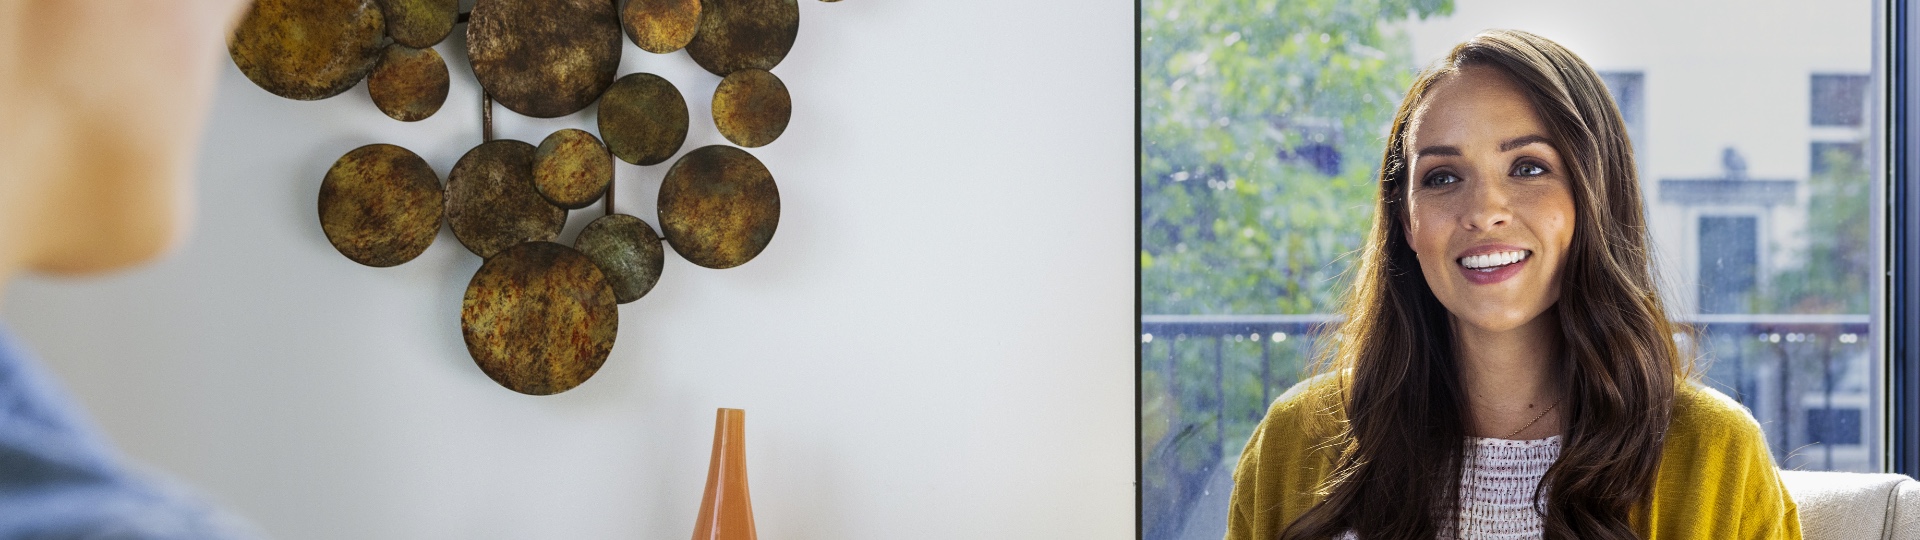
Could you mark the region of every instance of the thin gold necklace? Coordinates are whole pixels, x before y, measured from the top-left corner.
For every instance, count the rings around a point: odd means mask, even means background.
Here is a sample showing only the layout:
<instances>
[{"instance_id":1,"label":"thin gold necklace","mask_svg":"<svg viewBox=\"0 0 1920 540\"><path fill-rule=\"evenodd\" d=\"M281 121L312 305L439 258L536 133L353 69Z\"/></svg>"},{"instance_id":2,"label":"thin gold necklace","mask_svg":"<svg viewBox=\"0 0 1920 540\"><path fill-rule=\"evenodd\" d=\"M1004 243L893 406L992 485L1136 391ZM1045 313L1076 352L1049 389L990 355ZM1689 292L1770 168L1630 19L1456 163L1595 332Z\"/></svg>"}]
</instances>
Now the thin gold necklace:
<instances>
[{"instance_id":1,"label":"thin gold necklace","mask_svg":"<svg viewBox=\"0 0 1920 540\"><path fill-rule=\"evenodd\" d=\"M1465 515L1466 509L1463 503L1460 507L1456 508L1454 528L1461 533L1458 538L1475 538L1475 531L1468 527L1462 528L1462 523L1472 523ZM1503 439L1511 440L1521 432L1535 424L1554 409L1565 398L1564 392L1556 401L1525 425L1506 435Z\"/></svg>"},{"instance_id":2,"label":"thin gold necklace","mask_svg":"<svg viewBox=\"0 0 1920 540\"><path fill-rule=\"evenodd\" d=\"M1552 404L1533 419L1526 424L1515 430L1502 438L1510 440L1521 432L1535 424L1558 405L1565 398L1564 394Z\"/></svg>"}]
</instances>

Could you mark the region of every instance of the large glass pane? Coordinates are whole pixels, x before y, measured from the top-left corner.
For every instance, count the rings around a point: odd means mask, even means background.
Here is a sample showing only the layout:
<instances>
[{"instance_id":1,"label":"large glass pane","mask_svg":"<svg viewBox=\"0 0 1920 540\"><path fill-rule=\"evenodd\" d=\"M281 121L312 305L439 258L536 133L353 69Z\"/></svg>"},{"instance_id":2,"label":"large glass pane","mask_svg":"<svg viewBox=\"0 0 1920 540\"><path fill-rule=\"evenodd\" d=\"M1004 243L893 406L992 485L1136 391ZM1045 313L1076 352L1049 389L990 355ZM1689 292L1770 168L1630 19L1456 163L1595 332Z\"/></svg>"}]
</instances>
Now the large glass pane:
<instances>
[{"instance_id":1,"label":"large glass pane","mask_svg":"<svg viewBox=\"0 0 1920 540\"><path fill-rule=\"evenodd\" d=\"M1870 121L1880 106L1873 50L1874 9L1869 0L1787 2L1758 7L1736 1L1675 3L1653 0L1546 4L1516 0L1385 0L1368 2L1243 0L1143 0L1141 16L1141 226L1143 519L1146 539L1220 538L1233 462L1266 405L1299 378L1314 352L1315 336L1342 300L1343 275L1365 234L1386 127L1414 72L1482 28L1531 30L1568 46L1600 71L1625 116L1636 154L1669 315L1694 331L1680 337L1683 350L1697 357L1701 380L1738 399L1762 422L1778 462L1786 468L1881 471L1882 376L1872 326L1870 277L1880 271L1870 233L1877 228L1871 163L1881 148Z\"/></svg>"}]
</instances>

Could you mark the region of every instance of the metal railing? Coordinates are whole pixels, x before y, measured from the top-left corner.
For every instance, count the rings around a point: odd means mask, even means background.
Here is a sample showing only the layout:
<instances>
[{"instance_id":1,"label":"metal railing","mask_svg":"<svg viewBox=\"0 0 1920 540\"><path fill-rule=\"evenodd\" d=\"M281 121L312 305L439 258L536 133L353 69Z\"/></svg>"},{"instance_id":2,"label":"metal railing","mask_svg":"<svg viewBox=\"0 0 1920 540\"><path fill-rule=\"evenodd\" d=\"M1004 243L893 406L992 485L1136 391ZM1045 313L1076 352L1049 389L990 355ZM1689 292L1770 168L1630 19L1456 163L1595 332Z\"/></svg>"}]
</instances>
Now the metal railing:
<instances>
[{"instance_id":1,"label":"metal railing","mask_svg":"<svg viewBox=\"0 0 1920 540\"><path fill-rule=\"evenodd\" d=\"M1188 518L1225 503L1219 479L1230 470L1240 445L1274 399L1301 376L1313 355L1316 338L1339 322L1337 314L1306 315L1142 315L1140 340L1143 416L1151 413L1164 425L1142 426L1143 438L1158 433L1156 440L1144 440L1143 491L1145 509L1166 508L1160 515L1146 515L1147 538L1194 537L1183 533ZM1678 317L1673 321L1686 329L1674 336L1683 353L1697 359L1696 370L1703 382L1742 402L1760 420L1776 460L1782 467L1879 471L1878 388L1883 378L1872 359L1869 315L1717 314ZM1247 378L1258 378L1258 392L1248 391Z\"/></svg>"}]
</instances>

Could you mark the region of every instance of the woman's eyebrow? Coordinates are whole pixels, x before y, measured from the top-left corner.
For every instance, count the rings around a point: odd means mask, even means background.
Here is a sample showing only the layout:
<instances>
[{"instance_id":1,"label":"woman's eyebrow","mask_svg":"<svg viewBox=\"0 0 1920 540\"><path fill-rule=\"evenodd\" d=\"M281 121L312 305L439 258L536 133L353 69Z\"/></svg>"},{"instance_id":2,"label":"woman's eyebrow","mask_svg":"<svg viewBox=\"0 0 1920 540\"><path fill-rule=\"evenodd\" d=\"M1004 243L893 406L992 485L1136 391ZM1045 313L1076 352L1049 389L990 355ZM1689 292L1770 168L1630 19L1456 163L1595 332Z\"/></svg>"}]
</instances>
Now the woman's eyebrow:
<instances>
[{"instance_id":1,"label":"woman's eyebrow","mask_svg":"<svg viewBox=\"0 0 1920 540\"><path fill-rule=\"evenodd\" d=\"M1551 144L1550 140L1545 136L1537 134L1529 134L1509 139L1501 143L1498 147L1500 152L1508 152L1527 145L1536 143ZM1420 148L1415 153L1416 157L1435 156L1459 156L1463 154L1456 146L1441 145Z\"/></svg>"},{"instance_id":2,"label":"woman's eyebrow","mask_svg":"<svg viewBox=\"0 0 1920 540\"><path fill-rule=\"evenodd\" d=\"M1544 136L1536 134L1531 134L1513 138L1499 144L1499 152L1507 152L1530 144L1541 143L1550 145L1550 141Z\"/></svg>"}]
</instances>

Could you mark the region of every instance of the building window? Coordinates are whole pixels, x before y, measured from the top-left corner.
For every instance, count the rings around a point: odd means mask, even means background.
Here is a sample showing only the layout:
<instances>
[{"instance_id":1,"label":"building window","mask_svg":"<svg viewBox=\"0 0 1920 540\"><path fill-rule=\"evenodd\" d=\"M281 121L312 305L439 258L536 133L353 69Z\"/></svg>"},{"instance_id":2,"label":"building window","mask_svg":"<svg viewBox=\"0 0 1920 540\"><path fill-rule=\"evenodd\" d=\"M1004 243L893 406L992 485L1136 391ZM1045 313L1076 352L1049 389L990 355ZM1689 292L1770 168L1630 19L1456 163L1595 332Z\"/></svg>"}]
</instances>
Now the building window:
<instances>
[{"instance_id":1,"label":"building window","mask_svg":"<svg viewBox=\"0 0 1920 540\"><path fill-rule=\"evenodd\" d=\"M1853 74L1816 74L1811 77L1811 125L1818 126L1861 127L1866 114L1866 92L1870 76Z\"/></svg>"},{"instance_id":2,"label":"building window","mask_svg":"<svg viewBox=\"0 0 1920 540\"><path fill-rule=\"evenodd\" d=\"M1755 291L1758 263L1756 225L1757 219L1750 216L1704 216L1699 219L1699 253L1700 267L1698 281L1701 314L1751 313L1750 300Z\"/></svg>"}]
</instances>

